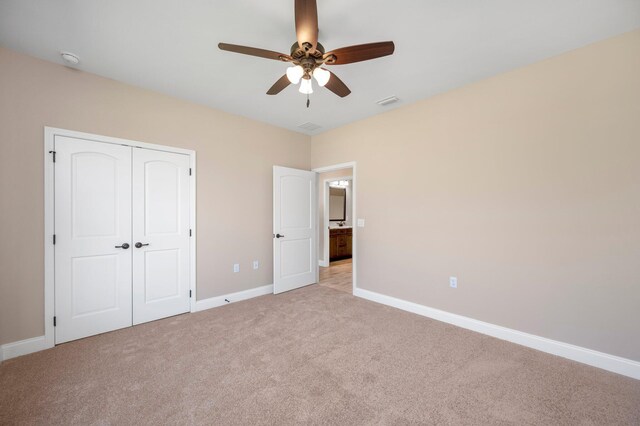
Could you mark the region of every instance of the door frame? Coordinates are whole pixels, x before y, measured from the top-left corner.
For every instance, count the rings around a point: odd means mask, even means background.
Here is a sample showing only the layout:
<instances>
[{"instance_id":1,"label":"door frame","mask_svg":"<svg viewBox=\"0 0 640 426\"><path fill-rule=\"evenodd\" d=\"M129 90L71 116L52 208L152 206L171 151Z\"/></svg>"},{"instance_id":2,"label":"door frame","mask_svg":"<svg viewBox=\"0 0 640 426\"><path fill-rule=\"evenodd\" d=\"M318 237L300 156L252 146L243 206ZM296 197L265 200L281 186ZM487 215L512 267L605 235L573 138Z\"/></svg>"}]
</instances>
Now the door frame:
<instances>
[{"instance_id":1,"label":"door frame","mask_svg":"<svg viewBox=\"0 0 640 426\"><path fill-rule=\"evenodd\" d=\"M190 241L190 256L189 287L191 292L190 305L190 312L196 312L197 289L196 280L196 242L197 238L196 223L196 151L192 150L136 141L45 126L44 131L44 249L44 311L45 349L55 346L53 318L55 314L55 301L54 297L55 283L55 254L53 242L53 236L55 232L54 222L54 191L55 187L54 176L54 165L52 155L55 137L62 136L93 141L103 143L120 145L188 155L191 172L189 195L190 199L190 216L189 221L192 234Z\"/></svg>"},{"instance_id":2,"label":"door frame","mask_svg":"<svg viewBox=\"0 0 640 426\"><path fill-rule=\"evenodd\" d=\"M322 173L342 170L351 168L352 172L351 176L352 182L352 294L354 294L357 287L357 201L357 161L352 161L323 167L314 168L313 171L319 174ZM328 204L325 198L324 206L325 216L325 220L328 220ZM328 238L325 238L325 251L322 257L327 256L328 263ZM318 223L317 239L319 245L319 239L320 225ZM316 222L319 223L319 209L317 209L317 217ZM323 189L324 195L326 198L326 191L324 191L324 186L326 186L326 182L323 182ZM329 231L325 229L325 237L328 235ZM318 261L318 275L319 273L320 264ZM322 227L327 228L323 223ZM330 181L336 180L334 177Z\"/></svg>"},{"instance_id":3,"label":"door frame","mask_svg":"<svg viewBox=\"0 0 640 426\"><path fill-rule=\"evenodd\" d=\"M323 180L323 185L322 189L323 193L323 216L324 220L322 226L324 240L323 261L318 264L324 267L328 267L330 262L330 252L329 245L325 242L329 241L330 235L329 227L331 222L329 217L330 213L329 208L329 198L330 194L328 190L329 186L329 183L338 180L347 180L351 181L351 211L352 233L355 226L354 222L353 205L354 195L353 186L353 176L349 175L336 177ZM353 252L352 257L353 259Z\"/></svg>"}]
</instances>

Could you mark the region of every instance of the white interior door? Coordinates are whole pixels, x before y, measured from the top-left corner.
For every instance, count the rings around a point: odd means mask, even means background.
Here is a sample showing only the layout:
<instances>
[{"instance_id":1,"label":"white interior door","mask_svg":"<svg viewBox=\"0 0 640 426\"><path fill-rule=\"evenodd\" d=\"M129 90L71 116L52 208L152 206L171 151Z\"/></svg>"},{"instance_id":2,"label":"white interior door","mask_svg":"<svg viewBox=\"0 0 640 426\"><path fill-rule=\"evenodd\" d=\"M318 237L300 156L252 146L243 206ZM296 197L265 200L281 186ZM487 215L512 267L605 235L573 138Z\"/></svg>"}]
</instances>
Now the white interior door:
<instances>
[{"instance_id":1,"label":"white interior door","mask_svg":"<svg viewBox=\"0 0 640 426\"><path fill-rule=\"evenodd\" d=\"M317 282L316 206L316 172L274 166L273 175L273 193L274 197L273 208L274 280L274 294L280 293Z\"/></svg>"},{"instance_id":2,"label":"white interior door","mask_svg":"<svg viewBox=\"0 0 640 426\"><path fill-rule=\"evenodd\" d=\"M133 266L133 323L137 324L190 311L189 288L189 186L189 159L187 155L137 148L133 152Z\"/></svg>"},{"instance_id":3,"label":"white interior door","mask_svg":"<svg viewBox=\"0 0 640 426\"><path fill-rule=\"evenodd\" d=\"M55 313L56 317L55 342L60 343L129 326L132 322L132 300L131 215L131 148L119 145L106 144L87 140L56 136L54 144L56 154L55 173Z\"/></svg>"}]
</instances>

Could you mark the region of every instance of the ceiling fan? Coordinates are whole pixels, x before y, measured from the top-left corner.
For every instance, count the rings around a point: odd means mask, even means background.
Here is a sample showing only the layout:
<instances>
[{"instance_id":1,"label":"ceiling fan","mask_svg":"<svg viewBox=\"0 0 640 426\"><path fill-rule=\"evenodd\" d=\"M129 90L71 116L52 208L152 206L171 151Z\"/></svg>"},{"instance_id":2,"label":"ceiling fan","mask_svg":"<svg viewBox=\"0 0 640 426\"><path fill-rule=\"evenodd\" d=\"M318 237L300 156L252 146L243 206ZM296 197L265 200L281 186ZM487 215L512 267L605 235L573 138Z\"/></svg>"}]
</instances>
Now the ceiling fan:
<instances>
[{"instance_id":1,"label":"ceiling fan","mask_svg":"<svg viewBox=\"0 0 640 426\"><path fill-rule=\"evenodd\" d=\"M318 42L318 24L316 0L295 0L295 24L297 40L291 47L290 54L285 54L257 48L224 43L219 43L218 47L222 50L291 63L285 74L267 91L267 95L275 95L279 93L290 84L300 84L299 92L307 95L307 108L309 104L308 94L313 93L312 76L320 87L325 87L342 98L351 93L350 89L333 73L323 68L324 65L341 65L369 60L393 54L395 47L392 41L363 44L345 47L326 52L324 47Z\"/></svg>"}]
</instances>

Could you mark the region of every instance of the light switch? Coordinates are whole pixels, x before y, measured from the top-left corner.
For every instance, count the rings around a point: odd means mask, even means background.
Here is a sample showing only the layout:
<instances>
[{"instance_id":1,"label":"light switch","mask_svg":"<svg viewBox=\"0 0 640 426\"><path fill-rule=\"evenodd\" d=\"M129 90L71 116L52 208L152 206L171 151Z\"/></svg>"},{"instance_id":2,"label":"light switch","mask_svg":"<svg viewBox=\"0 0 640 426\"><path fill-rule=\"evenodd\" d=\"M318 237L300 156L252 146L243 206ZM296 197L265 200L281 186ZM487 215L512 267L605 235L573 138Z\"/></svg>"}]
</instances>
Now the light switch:
<instances>
[{"instance_id":1,"label":"light switch","mask_svg":"<svg viewBox=\"0 0 640 426\"><path fill-rule=\"evenodd\" d=\"M360 227L364 227L365 225L365 219L357 219L357 226Z\"/></svg>"},{"instance_id":2,"label":"light switch","mask_svg":"<svg viewBox=\"0 0 640 426\"><path fill-rule=\"evenodd\" d=\"M238 264L234 264L233 267L233 272L236 273L240 271L240 265Z\"/></svg>"}]
</instances>

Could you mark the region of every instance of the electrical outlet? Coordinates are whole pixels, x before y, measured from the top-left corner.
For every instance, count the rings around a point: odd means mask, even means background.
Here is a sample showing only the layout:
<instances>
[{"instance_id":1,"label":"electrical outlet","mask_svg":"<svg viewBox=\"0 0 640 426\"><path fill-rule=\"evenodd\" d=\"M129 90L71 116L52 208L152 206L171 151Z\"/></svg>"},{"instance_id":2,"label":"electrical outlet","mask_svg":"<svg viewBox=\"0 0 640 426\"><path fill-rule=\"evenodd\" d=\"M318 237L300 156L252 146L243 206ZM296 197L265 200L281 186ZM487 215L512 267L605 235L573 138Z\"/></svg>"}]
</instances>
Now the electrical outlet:
<instances>
[{"instance_id":1,"label":"electrical outlet","mask_svg":"<svg viewBox=\"0 0 640 426\"><path fill-rule=\"evenodd\" d=\"M253 269L256 270L259 268L259 262L258 260L254 260L253 263Z\"/></svg>"},{"instance_id":2,"label":"electrical outlet","mask_svg":"<svg viewBox=\"0 0 640 426\"><path fill-rule=\"evenodd\" d=\"M236 273L240 271L240 265L236 263L236 264L233 265L233 269L234 273Z\"/></svg>"},{"instance_id":3,"label":"electrical outlet","mask_svg":"<svg viewBox=\"0 0 640 426\"><path fill-rule=\"evenodd\" d=\"M453 288L457 288L457 283L458 285L457 278L458 277L450 277L449 279L450 287Z\"/></svg>"}]
</instances>

